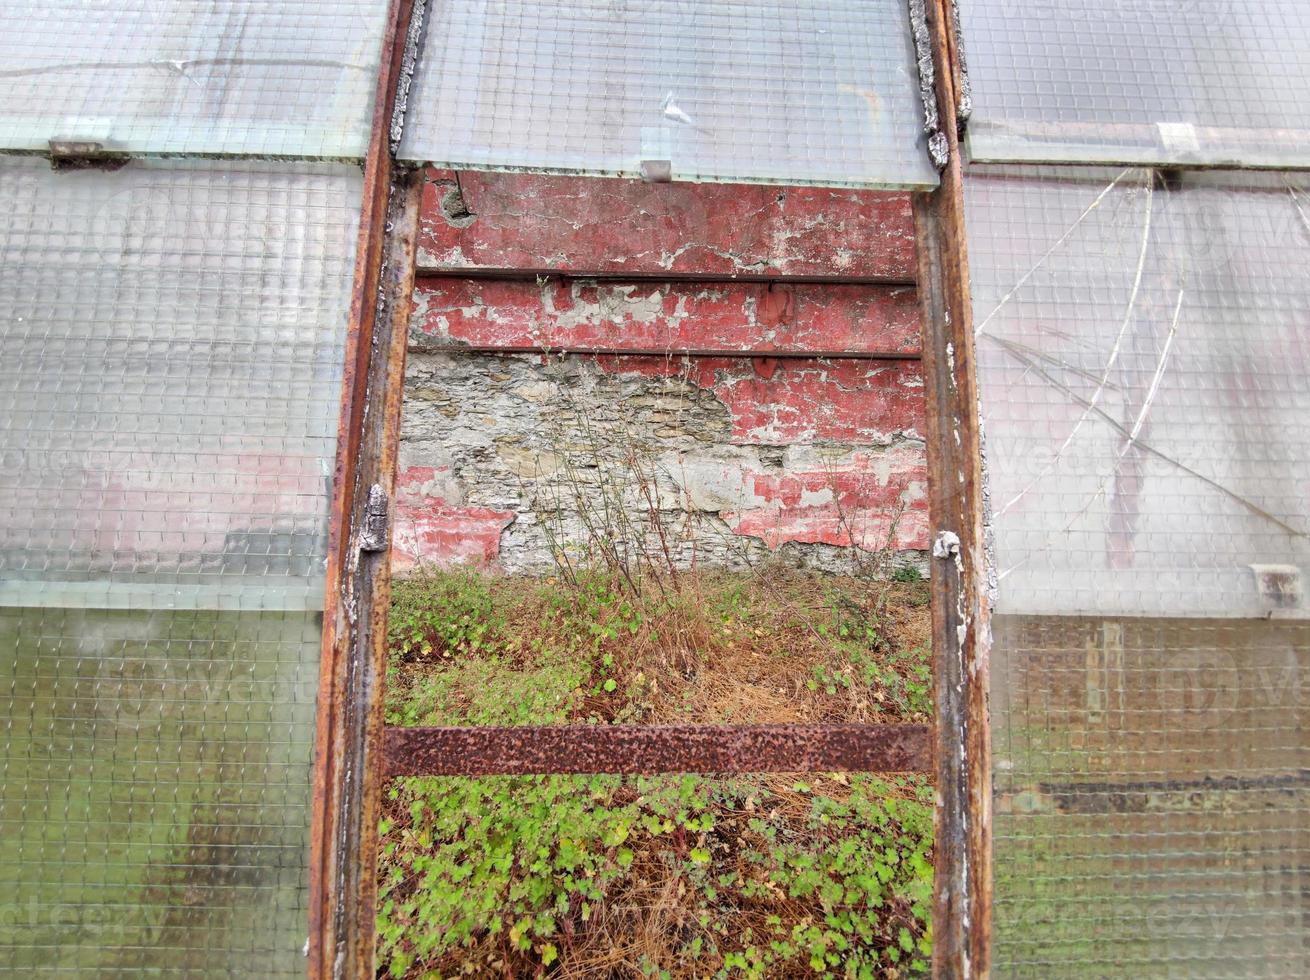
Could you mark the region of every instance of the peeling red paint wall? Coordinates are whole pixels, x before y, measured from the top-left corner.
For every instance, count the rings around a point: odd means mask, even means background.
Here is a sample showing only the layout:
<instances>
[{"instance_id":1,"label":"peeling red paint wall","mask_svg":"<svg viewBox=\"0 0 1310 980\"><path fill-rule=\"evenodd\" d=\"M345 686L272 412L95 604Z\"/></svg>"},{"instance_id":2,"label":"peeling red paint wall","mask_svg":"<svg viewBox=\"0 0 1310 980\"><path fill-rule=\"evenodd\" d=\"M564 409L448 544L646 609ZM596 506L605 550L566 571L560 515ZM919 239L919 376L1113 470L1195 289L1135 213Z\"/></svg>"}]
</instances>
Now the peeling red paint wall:
<instances>
[{"instance_id":1,"label":"peeling red paint wall","mask_svg":"<svg viewBox=\"0 0 1310 980\"><path fill-rule=\"evenodd\" d=\"M495 561L519 570L549 566L539 497L562 473L593 472L632 441L659 470L658 506L683 533L679 553L693 560L732 561L734 553L709 539L726 536L765 549L793 548L830 562L842 548L920 552L928 547L923 388L918 359L919 330L908 197L885 193L714 185L654 185L607 179L433 171L424 198L422 239L398 493L396 563L402 571L419 562Z\"/></svg>"},{"instance_id":2,"label":"peeling red paint wall","mask_svg":"<svg viewBox=\"0 0 1310 980\"><path fill-rule=\"evenodd\" d=\"M602 356L595 359L603 369L617 374L632 373L681 377L714 394L730 411L735 442L769 445L822 442L884 445L897 436L922 439L925 409L922 380L917 360L874 361L829 359L717 358L684 359L648 356Z\"/></svg>"},{"instance_id":3,"label":"peeling red paint wall","mask_svg":"<svg viewBox=\"0 0 1310 980\"><path fill-rule=\"evenodd\" d=\"M435 277L419 281L415 294L417 340L475 346L620 347L659 351L684 348L747 351L852 352L917 355L920 343L916 295L912 287L892 288L863 285L662 282L548 278L544 282Z\"/></svg>"},{"instance_id":4,"label":"peeling red paint wall","mask_svg":"<svg viewBox=\"0 0 1310 980\"><path fill-rule=\"evenodd\" d=\"M712 278L811 278L912 283L916 269L909 195L819 188L710 184L651 184L628 180L523 174L460 172L431 169L423 200L419 245L419 267L451 271L560 272L581 275Z\"/></svg>"},{"instance_id":5,"label":"peeling red paint wall","mask_svg":"<svg viewBox=\"0 0 1310 980\"><path fill-rule=\"evenodd\" d=\"M782 474L748 473L753 493L761 502L760 506L724 515L735 533L760 537L772 550L789 541L877 550L888 547L898 550L926 550L928 546L927 474L922 452L894 450L884 454L857 454L851 465L817 470L801 470Z\"/></svg>"},{"instance_id":6,"label":"peeling red paint wall","mask_svg":"<svg viewBox=\"0 0 1310 980\"><path fill-rule=\"evenodd\" d=\"M500 535L514 519L514 512L488 508L452 505L434 484L435 468L418 466L403 468L397 475L395 511L396 526L391 557L393 573L404 574L424 562L442 565L468 562L484 563L493 561L498 556Z\"/></svg>"}]
</instances>

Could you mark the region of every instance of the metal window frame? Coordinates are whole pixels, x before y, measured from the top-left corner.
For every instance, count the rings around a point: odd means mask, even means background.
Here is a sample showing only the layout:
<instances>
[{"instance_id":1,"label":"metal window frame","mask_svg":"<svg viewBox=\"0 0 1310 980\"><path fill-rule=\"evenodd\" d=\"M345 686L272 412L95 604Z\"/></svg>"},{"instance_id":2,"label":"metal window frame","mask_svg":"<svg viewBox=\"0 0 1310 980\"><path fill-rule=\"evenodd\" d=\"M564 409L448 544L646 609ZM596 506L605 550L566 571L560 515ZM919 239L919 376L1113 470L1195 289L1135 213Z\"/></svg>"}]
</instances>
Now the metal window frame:
<instances>
[{"instance_id":1,"label":"metal window frame","mask_svg":"<svg viewBox=\"0 0 1310 980\"><path fill-rule=\"evenodd\" d=\"M937 797L934 834L934 977L988 977L990 969L992 890L991 749L988 713L990 632L989 568L986 544L983 453L965 225L960 138L970 110L968 77L963 54L956 0L910 0L914 15L922 9L925 38L931 51L931 90L935 99L945 159L937 191L913 196L923 333L923 369L928 405L928 460L930 525L933 529L932 602Z\"/></svg>"},{"instance_id":2,"label":"metal window frame","mask_svg":"<svg viewBox=\"0 0 1310 980\"><path fill-rule=\"evenodd\" d=\"M964 230L958 128L968 114L954 0L909 0L921 19L932 58L920 65L937 118L955 121L931 142L937 159L947 152L939 189L913 195L927 399L930 520L934 530L932 592L935 727L914 725L586 726L531 728L384 729L382 715L390 577L388 554L422 173L398 166L394 154L421 32L424 0L391 0L368 150L333 487L314 782L308 970L311 978L373 977L378 814L383 780L393 775L818 771L934 771L938 790L935 814L934 976L987 976L990 923L990 767L986 709L988 630L980 436Z\"/></svg>"},{"instance_id":3,"label":"metal window frame","mask_svg":"<svg viewBox=\"0 0 1310 980\"><path fill-rule=\"evenodd\" d=\"M377 762L382 732L381 698L390 580L386 548L388 504L394 484L403 385L387 381L402 378L415 257L420 179L396 165L394 154L397 108L417 51L424 0L390 0L367 152L333 479L315 751L310 864L308 971L310 977L372 977L377 829L381 784Z\"/></svg>"}]
</instances>

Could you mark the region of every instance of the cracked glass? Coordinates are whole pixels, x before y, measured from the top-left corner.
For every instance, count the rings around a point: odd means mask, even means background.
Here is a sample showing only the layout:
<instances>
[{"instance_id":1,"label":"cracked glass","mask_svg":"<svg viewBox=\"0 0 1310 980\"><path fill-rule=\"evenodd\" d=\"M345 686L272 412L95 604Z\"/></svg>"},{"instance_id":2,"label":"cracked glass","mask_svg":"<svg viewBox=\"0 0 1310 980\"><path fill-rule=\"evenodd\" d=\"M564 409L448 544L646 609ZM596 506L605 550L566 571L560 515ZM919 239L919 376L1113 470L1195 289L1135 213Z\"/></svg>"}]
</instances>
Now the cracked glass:
<instances>
[{"instance_id":1,"label":"cracked glass","mask_svg":"<svg viewBox=\"0 0 1310 980\"><path fill-rule=\"evenodd\" d=\"M974 167L966 183L980 396L985 432L996 584L991 683L996 969L1008 976L1174 975L1200 977L1304 975L1310 967L1303 898L1310 881L1304 675L1310 664L1310 607L1302 585L1310 563L1310 279L1309 197L1304 175Z\"/></svg>"},{"instance_id":2,"label":"cracked glass","mask_svg":"<svg viewBox=\"0 0 1310 980\"><path fill-rule=\"evenodd\" d=\"M365 151L386 13L386 0L329 0L308 4L282 4L249 0L9 0L0 7L0 150L46 152L54 141L99 144L104 150L134 154L243 155L336 159L361 158Z\"/></svg>"},{"instance_id":3,"label":"cracked glass","mask_svg":"<svg viewBox=\"0 0 1310 980\"><path fill-rule=\"evenodd\" d=\"M1137 615L1259 616L1279 607L1260 583L1281 568L1310 570L1310 384L1310 343L1305 324L1310 305L1310 183L1300 174L1234 177L1203 173L1171 177L1144 170L1025 173L975 167L969 186L971 250L983 264L973 283L1002 612Z\"/></svg>"},{"instance_id":4,"label":"cracked glass","mask_svg":"<svg viewBox=\"0 0 1310 980\"><path fill-rule=\"evenodd\" d=\"M974 161L1004 162L1246 166L1301 169L1310 166L1310 6L1302 0L1117 0L1100 4L1091 0L980 0L959 5L974 99L967 146Z\"/></svg>"},{"instance_id":5,"label":"cracked glass","mask_svg":"<svg viewBox=\"0 0 1310 980\"><path fill-rule=\"evenodd\" d=\"M696 3L674 0L528 2L517 0L489 5L471 0L451 0L432 10L408 105L401 157L454 167L546 170L662 179L919 188L935 187L938 179L926 155L917 71L906 7L900 0L844 0L799 6L787 3Z\"/></svg>"}]
</instances>

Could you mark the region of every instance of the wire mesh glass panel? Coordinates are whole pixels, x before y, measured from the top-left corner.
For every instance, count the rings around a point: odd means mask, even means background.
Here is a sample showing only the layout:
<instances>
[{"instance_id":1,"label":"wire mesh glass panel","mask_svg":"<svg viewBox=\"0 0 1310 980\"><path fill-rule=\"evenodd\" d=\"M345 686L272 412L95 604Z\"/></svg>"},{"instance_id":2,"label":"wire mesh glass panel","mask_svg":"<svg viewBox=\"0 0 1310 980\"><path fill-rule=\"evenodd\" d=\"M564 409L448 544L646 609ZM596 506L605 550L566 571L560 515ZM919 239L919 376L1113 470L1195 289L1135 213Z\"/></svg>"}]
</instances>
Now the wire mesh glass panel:
<instances>
[{"instance_id":1,"label":"wire mesh glass panel","mask_svg":"<svg viewBox=\"0 0 1310 980\"><path fill-rule=\"evenodd\" d=\"M57 172L35 158L0 160L0 326L6 358L0 368L0 678L0 889L0 969L103 975L298 975L303 972L311 770L329 488L361 183L357 169L327 165L133 163L117 171Z\"/></svg>"},{"instance_id":2,"label":"wire mesh glass panel","mask_svg":"<svg viewBox=\"0 0 1310 980\"><path fill-rule=\"evenodd\" d=\"M327 158L363 157L386 15L386 0L328 0L310 4L290 4L259 0L6 0L0 16L0 149L46 151L53 140L97 143L109 150L137 153L270 155Z\"/></svg>"},{"instance_id":3,"label":"wire mesh glass panel","mask_svg":"<svg viewBox=\"0 0 1310 980\"><path fill-rule=\"evenodd\" d=\"M965 187L997 576L992 679L997 972L1007 976L1297 976L1310 970L1305 894L1310 885L1310 813L1303 677L1310 664L1310 612L1303 591L1310 512L1310 363L1310 285L1304 277L1310 246L1302 178L1280 175L974 167Z\"/></svg>"},{"instance_id":4,"label":"wire mesh glass panel","mask_svg":"<svg viewBox=\"0 0 1310 980\"><path fill-rule=\"evenodd\" d=\"M1002 616L994 620L993 695L995 917L994 954L997 975L1032 977L1295 977L1310 974L1305 898L1310 885L1310 758L1303 687L1310 665L1310 627L1305 623L1140 618L1121 619Z\"/></svg>"},{"instance_id":5,"label":"wire mesh glass panel","mask_svg":"<svg viewBox=\"0 0 1310 980\"><path fill-rule=\"evenodd\" d=\"M1083 0L980 0L960 4L974 101L968 147L975 161L1234 164L1271 167L1310 167L1310 7L1301 0L1117 0L1106 4Z\"/></svg>"},{"instance_id":6,"label":"wire mesh glass panel","mask_svg":"<svg viewBox=\"0 0 1310 980\"><path fill-rule=\"evenodd\" d=\"M905 4L896 0L837 0L809 5L671 0L512 0L494 4L453 0L434 9L409 103L401 156L454 166L541 169L682 179L918 187L935 186L937 179L923 148L923 114Z\"/></svg>"},{"instance_id":7,"label":"wire mesh glass panel","mask_svg":"<svg viewBox=\"0 0 1310 980\"><path fill-rule=\"evenodd\" d=\"M975 168L968 189L980 383L983 387L1002 612L1137 615L1254 616L1310 610L1297 581L1310 567L1310 285L1310 196L1305 179L1286 175L1232 178L1200 173L1157 180L1149 171L1049 172L1040 176Z\"/></svg>"},{"instance_id":8,"label":"wire mesh glass panel","mask_svg":"<svg viewBox=\"0 0 1310 980\"><path fill-rule=\"evenodd\" d=\"M321 613L0 608L0 643L3 647L3 785L0 789L0 876L5 894L0 921L0 970L10 975L179 976L302 976L304 967L310 777Z\"/></svg>"}]
</instances>

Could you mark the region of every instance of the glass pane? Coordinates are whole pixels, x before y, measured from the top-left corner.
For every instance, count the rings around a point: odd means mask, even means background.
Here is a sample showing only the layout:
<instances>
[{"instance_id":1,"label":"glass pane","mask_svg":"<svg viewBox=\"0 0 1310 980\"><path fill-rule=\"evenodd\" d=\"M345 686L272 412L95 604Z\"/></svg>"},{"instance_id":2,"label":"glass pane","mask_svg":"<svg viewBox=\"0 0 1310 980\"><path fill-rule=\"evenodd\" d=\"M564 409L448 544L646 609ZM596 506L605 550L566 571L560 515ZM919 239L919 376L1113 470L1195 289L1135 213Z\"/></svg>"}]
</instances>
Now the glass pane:
<instances>
[{"instance_id":1,"label":"glass pane","mask_svg":"<svg viewBox=\"0 0 1310 980\"><path fill-rule=\"evenodd\" d=\"M1038 4L979 0L960 4L974 99L968 146L975 161L1224 164L1282 167L1310 167L1310 7L1301 0L1190 0L1166 4L1156 0L1044 0Z\"/></svg>"},{"instance_id":2,"label":"glass pane","mask_svg":"<svg viewBox=\"0 0 1310 980\"><path fill-rule=\"evenodd\" d=\"M1310 790L1303 679L1310 668L1310 628L1304 623L1138 618L1119 619L1001 616L994 619L993 697L995 917L994 952L997 974L1015 977L1294 977L1310 972L1304 897L1310 884Z\"/></svg>"},{"instance_id":3,"label":"glass pane","mask_svg":"<svg viewBox=\"0 0 1310 980\"><path fill-rule=\"evenodd\" d=\"M981 390L998 573L991 697L994 760L996 969L1007 976L1300 976L1310 969L1303 895L1310 879L1303 674L1310 663L1310 610L1302 586L1308 561L1310 453L1308 352L1310 231L1300 177L973 167L966 188Z\"/></svg>"},{"instance_id":4,"label":"glass pane","mask_svg":"<svg viewBox=\"0 0 1310 980\"><path fill-rule=\"evenodd\" d=\"M310 776L329 490L361 183L358 171L348 167L134 163L116 171L54 172L42 161L13 158L0 162L0 303L5 360L0 372L0 608L0 674L7 677L0 751L0 884L9 896L0 929L4 967L132 976L148 971L300 976L304 968Z\"/></svg>"},{"instance_id":5,"label":"glass pane","mask_svg":"<svg viewBox=\"0 0 1310 980\"><path fill-rule=\"evenodd\" d=\"M905 5L897 0L844 0L799 6L786 3L601 2L597 0L485 3L455 0L433 10L407 113L401 156L454 166L547 169L610 175L667 175L676 180L719 180L908 187L932 187L938 181L925 153L914 55Z\"/></svg>"},{"instance_id":6,"label":"glass pane","mask_svg":"<svg viewBox=\"0 0 1310 980\"><path fill-rule=\"evenodd\" d=\"M303 977L307 924L307 858L320 612L242 612L28 608L0 608L0 646L3 650L3 786L0 790L0 913L0 967L9 976L44 974L131 977L157 972L172 976Z\"/></svg>"},{"instance_id":7,"label":"glass pane","mask_svg":"<svg viewBox=\"0 0 1310 980\"><path fill-rule=\"evenodd\" d=\"M127 2L7 0L0 12L0 149L47 150L51 140L95 142L113 150L152 154L224 154L349 158L364 156L387 6L384 0L323 0L310 4L283 4L242 0L131 0Z\"/></svg>"},{"instance_id":8,"label":"glass pane","mask_svg":"<svg viewBox=\"0 0 1310 980\"><path fill-rule=\"evenodd\" d=\"M967 189L979 367L987 434L1001 611L1021 613L1246 616L1310 608L1287 576L1310 572L1310 373L1310 277L1310 229L1305 178L1284 175L1234 178L1198 173L1158 182L1149 171L1056 172L1037 177L975 167Z\"/></svg>"}]
</instances>

